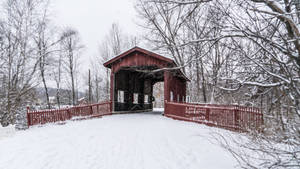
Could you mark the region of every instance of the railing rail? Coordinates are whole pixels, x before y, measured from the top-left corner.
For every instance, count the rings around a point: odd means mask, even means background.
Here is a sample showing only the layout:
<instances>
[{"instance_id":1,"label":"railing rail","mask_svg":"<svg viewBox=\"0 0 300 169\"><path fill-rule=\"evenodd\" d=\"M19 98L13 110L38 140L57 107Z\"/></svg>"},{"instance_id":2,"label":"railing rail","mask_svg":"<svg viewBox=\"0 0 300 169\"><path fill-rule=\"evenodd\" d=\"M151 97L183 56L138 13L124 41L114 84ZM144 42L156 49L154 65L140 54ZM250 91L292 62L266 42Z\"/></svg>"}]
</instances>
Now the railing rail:
<instances>
[{"instance_id":1,"label":"railing rail","mask_svg":"<svg viewBox=\"0 0 300 169\"><path fill-rule=\"evenodd\" d=\"M59 109L45 110L30 111L29 107L28 109L27 107L27 116L28 126L36 125L39 124L52 123L60 121L64 121L72 119L77 117L80 118L87 118L100 117L104 115L108 115L111 114L111 102L109 101L105 101L107 102L103 102L94 104L86 105L82 105L66 108Z\"/></svg>"},{"instance_id":2,"label":"railing rail","mask_svg":"<svg viewBox=\"0 0 300 169\"><path fill-rule=\"evenodd\" d=\"M227 105L205 104L178 103L173 102L169 102L165 101L165 113L164 111L165 116L180 120L195 122L205 124L209 126L213 126L232 130L237 131L247 131L255 129L256 130L260 130L263 124L263 115L258 108L253 107L249 107L234 105Z\"/></svg>"}]
</instances>

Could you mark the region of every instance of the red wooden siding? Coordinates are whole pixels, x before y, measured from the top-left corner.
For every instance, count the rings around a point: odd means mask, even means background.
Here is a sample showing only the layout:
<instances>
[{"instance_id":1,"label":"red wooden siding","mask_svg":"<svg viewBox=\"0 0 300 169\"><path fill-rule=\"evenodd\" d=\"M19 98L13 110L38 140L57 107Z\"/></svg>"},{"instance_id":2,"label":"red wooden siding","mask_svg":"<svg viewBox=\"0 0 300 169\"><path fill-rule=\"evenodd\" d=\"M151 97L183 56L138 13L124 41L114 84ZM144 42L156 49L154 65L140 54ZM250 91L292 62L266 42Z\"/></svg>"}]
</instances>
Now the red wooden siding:
<instances>
[{"instance_id":1,"label":"red wooden siding","mask_svg":"<svg viewBox=\"0 0 300 169\"><path fill-rule=\"evenodd\" d=\"M165 71L164 74L164 96L165 100L170 101L170 94L172 91L173 95L173 100L174 102L178 102L177 99L178 94L179 96L179 102L183 102L183 97L186 98L186 81L177 77L173 76L172 73L173 72Z\"/></svg>"},{"instance_id":2,"label":"red wooden siding","mask_svg":"<svg viewBox=\"0 0 300 169\"><path fill-rule=\"evenodd\" d=\"M121 58L123 59L118 62L117 60L116 62L112 64L111 68L113 73L115 73L119 71L122 67L142 66L156 66L159 68L167 67L167 66L172 63L165 62L156 58L152 57L150 57L147 55L142 53L136 52L132 52L134 53L130 53L127 57Z\"/></svg>"}]
</instances>

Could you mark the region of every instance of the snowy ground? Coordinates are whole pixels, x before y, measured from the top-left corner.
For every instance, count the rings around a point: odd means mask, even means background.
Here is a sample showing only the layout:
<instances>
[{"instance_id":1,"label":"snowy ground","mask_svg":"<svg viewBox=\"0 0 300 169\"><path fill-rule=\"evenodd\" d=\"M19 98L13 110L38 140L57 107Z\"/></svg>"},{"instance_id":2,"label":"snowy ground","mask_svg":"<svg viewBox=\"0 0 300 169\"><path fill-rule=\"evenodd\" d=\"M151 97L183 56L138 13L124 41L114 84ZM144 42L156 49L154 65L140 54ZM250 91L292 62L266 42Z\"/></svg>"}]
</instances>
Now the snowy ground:
<instances>
[{"instance_id":1,"label":"snowy ground","mask_svg":"<svg viewBox=\"0 0 300 169\"><path fill-rule=\"evenodd\" d=\"M17 132L13 135L0 139L0 168L11 169L72 169L202 169L217 169L221 168L228 169L233 168L238 165L233 158L219 146L211 142L210 136L210 132L222 129L216 129L197 124L169 119L156 112L152 113L132 114L106 116L102 118L82 121L68 122L64 125L49 125L42 127L33 127L28 130Z\"/></svg>"},{"instance_id":2,"label":"snowy ground","mask_svg":"<svg viewBox=\"0 0 300 169\"><path fill-rule=\"evenodd\" d=\"M10 125L6 127L2 127L0 123L0 140L6 138L6 137L10 137L14 135L16 131L15 130L15 126L11 125Z\"/></svg>"}]
</instances>

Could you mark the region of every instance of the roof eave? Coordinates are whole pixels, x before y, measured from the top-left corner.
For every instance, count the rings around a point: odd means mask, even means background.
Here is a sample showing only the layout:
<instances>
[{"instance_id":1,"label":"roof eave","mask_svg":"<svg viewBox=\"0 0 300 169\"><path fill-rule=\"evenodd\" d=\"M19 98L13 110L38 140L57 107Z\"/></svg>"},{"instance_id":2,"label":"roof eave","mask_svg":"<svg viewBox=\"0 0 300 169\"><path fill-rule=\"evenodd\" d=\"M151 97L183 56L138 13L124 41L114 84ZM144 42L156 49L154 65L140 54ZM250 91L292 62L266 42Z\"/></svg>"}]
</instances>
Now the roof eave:
<instances>
[{"instance_id":1,"label":"roof eave","mask_svg":"<svg viewBox=\"0 0 300 169\"><path fill-rule=\"evenodd\" d=\"M111 68L111 66L113 63L126 56L133 52L136 52L137 51L145 54L156 58L164 61L169 63L173 63L175 62L171 59L167 58L155 53L149 51L136 46L129 50L105 62L103 65L108 68Z\"/></svg>"}]
</instances>

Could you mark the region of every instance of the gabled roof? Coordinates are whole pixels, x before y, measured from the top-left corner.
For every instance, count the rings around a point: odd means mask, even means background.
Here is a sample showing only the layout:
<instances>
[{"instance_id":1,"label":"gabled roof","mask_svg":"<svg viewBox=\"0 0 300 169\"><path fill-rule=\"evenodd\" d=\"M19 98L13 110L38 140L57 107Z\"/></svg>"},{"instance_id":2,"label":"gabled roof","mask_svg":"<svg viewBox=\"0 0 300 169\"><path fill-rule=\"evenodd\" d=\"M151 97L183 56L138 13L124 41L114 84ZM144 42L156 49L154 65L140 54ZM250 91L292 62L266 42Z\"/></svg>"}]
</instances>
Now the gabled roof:
<instances>
[{"instance_id":1,"label":"gabled roof","mask_svg":"<svg viewBox=\"0 0 300 169\"><path fill-rule=\"evenodd\" d=\"M110 67L116 62L124 58L125 57L129 56L131 53L136 52L140 52L146 54L146 55L157 59L165 62L174 66L175 67L178 65L171 59L149 51L136 46L129 50L119 55L104 63L103 65L108 68L112 68ZM184 73L180 70L177 71L182 75L182 76L185 80L190 81Z\"/></svg>"},{"instance_id":2,"label":"gabled roof","mask_svg":"<svg viewBox=\"0 0 300 169\"><path fill-rule=\"evenodd\" d=\"M115 62L123 58L128 56L130 54L134 52L140 52L145 54L151 57L153 57L159 60L161 60L167 62L171 64L175 64L176 65L174 61L173 60L160 55L149 51L136 46L129 50L115 57L108 61L103 64L106 67L111 68L111 65Z\"/></svg>"}]
</instances>

